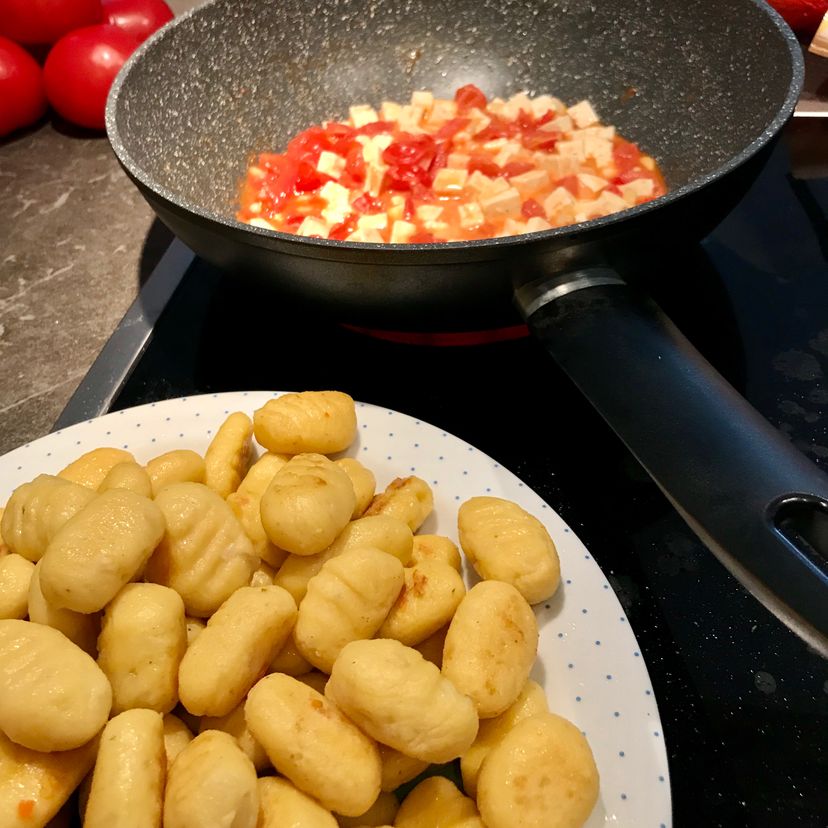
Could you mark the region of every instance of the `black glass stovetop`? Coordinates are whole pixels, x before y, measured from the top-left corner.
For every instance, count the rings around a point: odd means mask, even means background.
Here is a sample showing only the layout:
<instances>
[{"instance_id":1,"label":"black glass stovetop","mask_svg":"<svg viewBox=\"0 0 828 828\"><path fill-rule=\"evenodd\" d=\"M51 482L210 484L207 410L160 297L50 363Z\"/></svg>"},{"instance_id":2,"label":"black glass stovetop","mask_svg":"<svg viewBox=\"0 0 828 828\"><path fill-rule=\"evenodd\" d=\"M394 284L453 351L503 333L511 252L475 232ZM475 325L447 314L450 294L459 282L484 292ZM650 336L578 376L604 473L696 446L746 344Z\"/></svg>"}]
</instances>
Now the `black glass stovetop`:
<instances>
[{"instance_id":1,"label":"black glass stovetop","mask_svg":"<svg viewBox=\"0 0 828 828\"><path fill-rule=\"evenodd\" d=\"M626 611L647 663L662 716L670 763L675 826L828 826L828 665L749 596L699 542L615 436L546 355L529 338L465 347L438 347L379 341L299 310L240 279L195 260L154 326L149 344L111 406L116 409L176 396L244 389L340 389L359 399L419 417L472 443L518 475L556 509L582 539L608 577ZM655 297L709 360L813 461L828 470L828 178L799 179L790 168L787 145L781 144L747 198L707 240L675 254L646 278Z\"/></svg>"}]
</instances>

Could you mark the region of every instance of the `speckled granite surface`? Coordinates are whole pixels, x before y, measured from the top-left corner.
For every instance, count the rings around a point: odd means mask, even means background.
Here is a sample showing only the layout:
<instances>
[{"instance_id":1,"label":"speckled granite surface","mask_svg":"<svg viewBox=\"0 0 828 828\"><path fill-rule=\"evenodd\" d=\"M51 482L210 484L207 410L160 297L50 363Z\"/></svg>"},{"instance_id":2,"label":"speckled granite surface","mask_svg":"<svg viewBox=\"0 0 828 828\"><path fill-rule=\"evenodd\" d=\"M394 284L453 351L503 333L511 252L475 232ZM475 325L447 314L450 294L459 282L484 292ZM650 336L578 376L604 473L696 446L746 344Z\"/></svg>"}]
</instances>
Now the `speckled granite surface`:
<instances>
[{"instance_id":1,"label":"speckled granite surface","mask_svg":"<svg viewBox=\"0 0 828 828\"><path fill-rule=\"evenodd\" d=\"M153 214L118 165L105 136L93 133L79 133L61 123L46 121L33 129L0 142L0 454L47 432L137 293L141 280L151 269L170 237L153 220ZM177 14L197 4L191 0L167 0Z\"/></svg>"}]
</instances>

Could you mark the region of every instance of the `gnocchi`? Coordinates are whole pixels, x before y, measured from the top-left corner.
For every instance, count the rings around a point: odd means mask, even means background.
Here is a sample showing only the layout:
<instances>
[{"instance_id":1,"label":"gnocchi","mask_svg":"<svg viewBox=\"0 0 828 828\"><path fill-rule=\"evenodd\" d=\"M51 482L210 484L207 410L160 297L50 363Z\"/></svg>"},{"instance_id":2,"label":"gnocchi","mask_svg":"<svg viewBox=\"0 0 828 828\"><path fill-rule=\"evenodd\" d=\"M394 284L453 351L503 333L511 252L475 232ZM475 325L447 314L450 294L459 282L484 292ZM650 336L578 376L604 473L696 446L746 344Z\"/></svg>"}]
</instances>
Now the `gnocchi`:
<instances>
[{"instance_id":1,"label":"gnocchi","mask_svg":"<svg viewBox=\"0 0 828 828\"><path fill-rule=\"evenodd\" d=\"M292 455L307 453L330 454L342 451L353 442L356 432L356 414L354 400L348 395L338 391L308 391L282 395L269 401L254 413L254 431L257 441L270 451Z\"/></svg>"},{"instance_id":2,"label":"gnocchi","mask_svg":"<svg viewBox=\"0 0 828 828\"><path fill-rule=\"evenodd\" d=\"M412 757L431 763L444 763L458 757L470 747L477 733L478 719L474 703L441 674L437 667L424 659L419 652L390 639L354 641L345 646L334 664L325 693L357 725L378 741Z\"/></svg>"},{"instance_id":3,"label":"gnocchi","mask_svg":"<svg viewBox=\"0 0 828 828\"><path fill-rule=\"evenodd\" d=\"M132 708L144 708L168 714L178 702L178 669L187 647L187 635L183 601L173 589L152 583L133 583L126 586L106 607L98 643L98 664L109 679L113 692L113 713L119 713Z\"/></svg>"},{"instance_id":4,"label":"gnocchi","mask_svg":"<svg viewBox=\"0 0 828 828\"><path fill-rule=\"evenodd\" d=\"M461 692L474 701L479 716L484 719L499 715L516 700L528 677L536 656L538 640L537 622L532 609L517 589L503 582L483 582L475 584L460 604L449 626L444 645L442 672Z\"/></svg>"},{"instance_id":5,"label":"gnocchi","mask_svg":"<svg viewBox=\"0 0 828 828\"><path fill-rule=\"evenodd\" d=\"M155 711L144 709L131 709L116 716L109 721L102 732L84 816L84 828L156 828L161 822L166 763L162 717Z\"/></svg>"},{"instance_id":6,"label":"gnocchi","mask_svg":"<svg viewBox=\"0 0 828 828\"><path fill-rule=\"evenodd\" d=\"M310 392L276 398L250 417L238 411L226 418L203 457L190 449L167 452L142 466L127 452L107 449L86 453L57 476L43 475L15 490L0 518L0 537L12 539L0 549L0 618L0 687L0 810L12 798L4 779L6 768L21 792L21 826L47 826L99 755L81 790L86 825L245 828L298 824L323 828L484 828L525 828L550 804L548 786L568 802L555 810L554 828L581 826L597 797L598 777L588 746L574 726L549 712L544 690L527 678L537 652L537 622L528 601L558 586L557 553L542 524L515 504L496 498L474 498L459 506L457 527L461 548L484 581L466 592L461 551L450 537L427 533L435 498L425 479L398 477L377 494L374 473L353 457L332 457L356 436L353 399L337 392ZM464 792L429 766L456 760L463 778ZM250 433L261 434L266 453L255 459ZM399 787L425 775L399 805ZM57 760L77 756L77 768Z\"/></svg>"},{"instance_id":7,"label":"gnocchi","mask_svg":"<svg viewBox=\"0 0 828 828\"><path fill-rule=\"evenodd\" d=\"M163 809L164 828L255 828L258 820L259 802L256 772L251 762L231 736L221 731L207 730L195 737L181 752L168 770Z\"/></svg>"},{"instance_id":8,"label":"gnocchi","mask_svg":"<svg viewBox=\"0 0 828 828\"><path fill-rule=\"evenodd\" d=\"M330 545L350 520L355 504L355 493L349 477L341 468L323 455L310 453L294 456L277 472L262 497L260 506L262 523L270 542L296 555L312 555L320 552Z\"/></svg>"},{"instance_id":9,"label":"gnocchi","mask_svg":"<svg viewBox=\"0 0 828 828\"><path fill-rule=\"evenodd\" d=\"M261 743L272 762L297 788L315 797L324 807L347 816L356 816L365 812L379 796L381 771L377 744L353 723L328 699L297 679L279 674L272 674L259 681L249 693L245 707L245 715L250 732Z\"/></svg>"},{"instance_id":10,"label":"gnocchi","mask_svg":"<svg viewBox=\"0 0 828 828\"><path fill-rule=\"evenodd\" d=\"M311 664L324 672L330 673L334 662L344 646L351 641L373 637L384 621L404 585L404 568L398 559L384 552L369 547L350 551L328 561L317 575L309 582L307 592L300 605L294 633L294 640L299 651Z\"/></svg>"},{"instance_id":11,"label":"gnocchi","mask_svg":"<svg viewBox=\"0 0 828 828\"><path fill-rule=\"evenodd\" d=\"M478 806L487 828L577 828L585 822L598 798L599 776L589 745L580 730L564 718L551 713L542 713L518 722L483 759L478 778Z\"/></svg>"},{"instance_id":12,"label":"gnocchi","mask_svg":"<svg viewBox=\"0 0 828 828\"><path fill-rule=\"evenodd\" d=\"M542 523L515 503L497 497L474 497L463 503L458 511L458 529L461 546L472 565L483 579L504 581L516 587L530 604L535 604L552 597L560 582L560 563L555 545Z\"/></svg>"},{"instance_id":13,"label":"gnocchi","mask_svg":"<svg viewBox=\"0 0 828 828\"><path fill-rule=\"evenodd\" d=\"M184 654L179 669L179 692L182 703L191 714L212 716L225 716L241 703L250 687L260 678L289 635L297 614L295 602L286 591L277 586L239 588L224 602L209 620L205 628Z\"/></svg>"},{"instance_id":14,"label":"gnocchi","mask_svg":"<svg viewBox=\"0 0 828 828\"><path fill-rule=\"evenodd\" d=\"M139 574L164 534L164 517L154 501L125 489L111 489L98 495L62 526L49 543L40 571L40 586L46 600L55 607L85 613L98 612L132 579Z\"/></svg>"},{"instance_id":15,"label":"gnocchi","mask_svg":"<svg viewBox=\"0 0 828 828\"><path fill-rule=\"evenodd\" d=\"M108 680L92 658L55 629L24 620L0 620L0 729L14 742L35 751L60 751L78 748L95 737L107 721L111 709L112 693Z\"/></svg>"},{"instance_id":16,"label":"gnocchi","mask_svg":"<svg viewBox=\"0 0 828 828\"><path fill-rule=\"evenodd\" d=\"M182 596L188 616L209 617L237 589L248 584L258 563L253 547L231 509L221 497L205 485L193 482L168 484L156 495L155 502L162 512L167 530L146 566L145 580L171 587Z\"/></svg>"}]
</instances>

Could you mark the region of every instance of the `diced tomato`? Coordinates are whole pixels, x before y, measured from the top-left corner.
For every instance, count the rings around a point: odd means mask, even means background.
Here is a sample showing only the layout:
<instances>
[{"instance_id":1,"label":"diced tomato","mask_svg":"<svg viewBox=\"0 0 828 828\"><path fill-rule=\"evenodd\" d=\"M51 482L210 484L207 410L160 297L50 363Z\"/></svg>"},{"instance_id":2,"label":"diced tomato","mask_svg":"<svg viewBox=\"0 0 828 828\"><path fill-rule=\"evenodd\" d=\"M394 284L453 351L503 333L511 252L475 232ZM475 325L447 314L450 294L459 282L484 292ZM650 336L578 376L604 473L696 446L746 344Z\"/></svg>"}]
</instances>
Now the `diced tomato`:
<instances>
[{"instance_id":1,"label":"diced tomato","mask_svg":"<svg viewBox=\"0 0 828 828\"><path fill-rule=\"evenodd\" d=\"M276 209L290 196L294 194L294 189L298 173L298 163L293 159L283 156L278 167L273 163L271 172L265 179L261 190L263 201L267 201L267 206L271 209Z\"/></svg>"},{"instance_id":2,"label":"diced tomato","mask_svg":"<svg viewBox=\"0 0 828 828\"><path fill-rule=\"evenodd\" d=\"M546 111L543 115L536 119L535 126L539 127L553 120L557 115L556 111L551 109Z\"/></svg>"},{"instance_id":3,"label":"diced tomato","mask_svg":"<svg viewBox=\"0 0 828 828\"><path fill-rule=\"evenodd\" d=\"M330 230L328 236L330 239L343 240L356 230L358 216L352 212L342 223L334 225Z\"/></svg>"},{"instance_id":4,"label":"diced tomato","mask_svg":"<svg viewBox=\"0 0 828 828\"><path fill-rule=\"evenodd\" d=\"M487 176L493 178L501 175L501 170L499 166L490 159L484 156L472 156L467 166L468 170L470 174L476 171L478 171Z\"/></svg>"},{"instance_id":5,"label":"diced tomato","mask_svg":"<svg viewBox=\"0 0 828 828\"><path fill-rule=\"evenodd\" d=\"M628 171L638 165L641 156L641 152L635 144L617 138L613 147L613 158L619 175Z\"/></svg>"},{"instance_id":6,"label":"diced tomato","mask_svg":"<svg viewBox=\"0 0 828 828\"><path fill-rule=\"evenodd\" d=\"M437 144L434 156L428 170L429 176L429 184L432 184L435 176L438 171L446 166L449 152L447 143L441 142Z\"/></svg>"},{"instance_id":7,"label":"diced tomato","mask_svg":"<svg viewBox=\"0 0 828 828\"><path fill-rule=\"evenodd\" d=\"M457 89L454 98L459 111L464 111L471 108L475 108L484 109L488 103L485 95L475 84L467 84Z\"/></svg>"},{"instance_id":8,"label":"diced tomato","mask_svg":"<svg viewBox=\"0 0 828 828\"><path fill-rule=\"evenodd\" d=\"M366 175L365 163L361 144L355 142L348 151L344 171L355 181L360 183L364 182Z\"/></svg>"},{"instance_id":9,"label":"diced tomato","mask_svg":"<svg viewBox=\"0 0 828 828\"><path fill-rule=\"evenodd\" d=\"M560 133L537 129L533 129L524 133L521 137L521 141L524 147L532 151L545 150L550 150L554 148L561 135Z\"/></svg>"},{"instance_id":10,"label":"diced tomato","mask_svg":"<svg viewBox=\"0 0 828 828\"><path fill-rule=\"evenodd\" d=\"M407 221L411 221L415 216L415 208L412 197L409 194L405 199L403 210L403 219Z\"/></svg>"},{"instance_id":11,"label":"diced tomato","mask_svg":"<svg viewBox=\"0 0 828 828\"><path fill-rule=\"evenodd\" d=\"M538 217L546 218L546 214L544 208L534 199L528 199L522 203L521 213L525 218Z\"/></svg>"},{"instance_id":12,"label":"diced tomato","mask_svg":"<svg viewBox=\"0 0 828 828\"><path fill-rule=\"evenodd\" d=\"M528 130L534 130L536 126L536 120L532 112L522 109L518 113L516 120L516 122L521 129L525 131Z\"/></svg>"},{"instance_id":13,"label":"diced tomato","mask_svg":"<svg viewBox=\"0 0 828 828\"><path fill-rule=\"evenodd\" d=\"M354 210L361 214L374 214L379 212L383 209L381 201L373 197L369 193L364 193L352 202L352 206Z\"/></svg>"},{"instance_id":14,"label":"diced tomato","mask_svg":"<svg viewBox=\"0 0 828 828\"><path fill-rule=\"evenodd\" d=\"M434 138L426 134L412 134L403 132L383 151L383 161L387 164L398 167L412 167L423 162L427 168L436 149L436 144Z\"/></svg>"},{"instance_id":15,"label":"diced tomato","mask_svg":"<svg viewBox=\"0 0 828 828\"><path fill-rule=\"evenodd\" d=\"M392 133L396 127L396 123L388 121L379 121L366 124L356 129L355 133L359 135L374 136L385 133Z\"/></svg>"},{"instance_id":16,"label":"diced tomato","mask_svg":"<svg viewBox=\"0 0 828 828\"><path fill-rule=\"evenodd\" d=\"M317 189L323 185L326 181L331 180L330 176L318 172L315 166L305 159L301 159L298 163L296 180L294 186L295 192L309 192Z\"/></svg>"},{"instance_id":17,"label":"diced tomato","mask_svg":"<svg viewBox=\"0 0 828 828\"><path fill-rule=\"evenodd\" d=\"M536 169L536 165L529 162L510 162L502 167L501 174L508 178Z\"/></svg>"},{"instance_id":18,"label":"diced tomato","mask_svg":"<svg viewBox=\"0 0 828 828\"><path fill-rule=\"evenodd\" d=\"M455 118L445 123L437 132L435 137L438 142L443 141L450 142L456 134L466 128L470 124L470 119L466 118Z\"/></svg>"},{"instance_id":19,"label":"diced tomato","mask_svg":"<svg viewBox=\"0 0 828 828\"><path fill-rule=\"evenodd\" d=\"M301 224L304 220L306 216L301 214L289 214L284 220L284 224L292 226L297 226Z\"/></svg>"},{"instance_id":20,"label":"diced tomato","mask_svg":"<svg viewBox=\"0 0 828 828\"><path fill-rule=\"evenodd\" d=\"M557 186L567 189L574 197L578 197L581 185L576 175L570 175L562 178L557 181Z\"/></svg>"},{"instance_id":21,"label":"diced tomato","mask_svg":"<svg viewBox=\"0 0 828 828\"><path fill-rule=\"evenodd\" d=\"M418 244L429 243L434 243L439 240L430 232L420 232L413 235L410 239L410 243Z\"/></svg>"},{"instance_id":22,"label":"diced tomato","mask_svg":"<svg viewBox=\"0 0 828 828\"><path fill-rule=\"evenodd\" d=\"M484 129L475 134L475 139L481 141L486 141L495 140L499 138L509 138L517 136L521 131L520 127L513 121L508 121L496 115L490 115L491 121Z\"/></svg>"},{"instance_id":23,"label":"diced tomato","mask_svg":"<svg viewBox=\"0 0 828 828\"><path fill-rule=\"evenodd\" d=\"M22 819L29 819L33 816L36 804L34 800L20 800L17 805L18 816Z\"/></svg>"}]
</instances>

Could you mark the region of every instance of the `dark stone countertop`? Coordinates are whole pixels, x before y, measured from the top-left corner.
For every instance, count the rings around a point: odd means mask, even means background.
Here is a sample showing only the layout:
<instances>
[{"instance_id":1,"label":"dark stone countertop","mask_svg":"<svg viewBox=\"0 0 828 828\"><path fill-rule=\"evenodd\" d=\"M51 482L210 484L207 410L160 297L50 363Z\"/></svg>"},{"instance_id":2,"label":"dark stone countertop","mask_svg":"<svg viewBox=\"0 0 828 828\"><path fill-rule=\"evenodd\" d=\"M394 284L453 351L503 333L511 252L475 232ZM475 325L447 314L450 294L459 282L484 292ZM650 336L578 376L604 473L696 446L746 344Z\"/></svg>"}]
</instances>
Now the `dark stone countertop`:
<instances>
[{"instance_id":1,"label":"dark stone countertop","mask_svg":"<svg viewBox=\"0 0 828 828\"><path fill-rule=\"evenodd\" d=\"M48 431L139 290L141 279L150 272L170 238L118 164L104 134L77 130L57 119L48 119L33 128L0 140L0 455ZM194 0L166 0L177 14L197 4Z\"/></svg>"}]
</instances>

